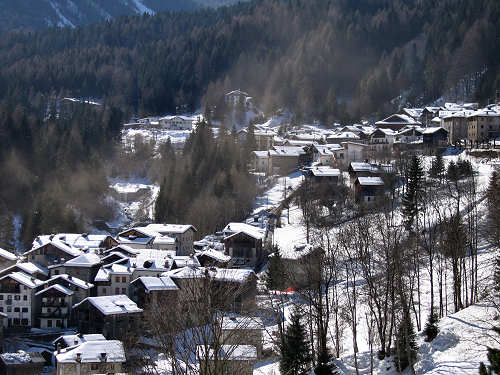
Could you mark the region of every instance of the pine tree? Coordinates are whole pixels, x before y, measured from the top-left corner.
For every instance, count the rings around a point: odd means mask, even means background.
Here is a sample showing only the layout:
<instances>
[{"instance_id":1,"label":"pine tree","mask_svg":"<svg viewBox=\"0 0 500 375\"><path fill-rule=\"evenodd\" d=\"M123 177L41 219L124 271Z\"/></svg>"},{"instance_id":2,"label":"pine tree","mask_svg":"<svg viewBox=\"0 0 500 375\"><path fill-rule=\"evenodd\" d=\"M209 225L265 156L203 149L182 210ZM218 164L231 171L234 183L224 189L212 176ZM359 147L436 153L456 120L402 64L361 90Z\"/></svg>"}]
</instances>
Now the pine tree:
<instances>
[{"instance_id":1,"label":"pine tree","mask_svg":"<svg viewBox=\"0 0 500 375\"><path fill-rule=\"evenodd\" d=\"M487 197L487 228L488 238L490 242L495 246L500 246L500 193L499 176L497 171L494 171L491 176L490 179L486 197Z\"/></svg>"},{"instance_id":2,"label":"pine tree","mask_svg":"<svg viewBox=\"0 0 500 375\"><path fill-rule=\"evenodd\" d=\"M416 358L416 352L418 348L416 344L416 335L414 327L411 318L409 314L405 314L405 316L400 323L396 335L396 352L394 358L394 360L396 367L400 372L407 368Z\"/></svg>"},{"instance_id":3,"label":"pine tree","mask_svg":"<svg viewBox=\"0 0 500 375\"><path fill-rule=\"evenodd\" d=\"M331 362L332 358L329 352L323 350L319 353L318 358L318 363L314 370L315 375L333 375L335 370L337 369L337 368L333 362Z\"/></svg>"},{"instance_id":4,"label":"pine tree","mask_svg":"<svg viewBox=\"0 0 500 375\"><path fill-rule=\"evenodd\" d=\"M429 176L433 178L441 178L444 172L445 168L442 156L440 153L437 153L435 157L432 162L431 166L429 170Z\"/></svg>"},{"instance_id":5,"label":"pine tree","mask_svg":"<svg viewBox=\"0 0 500 375\"><path fill-rule=\"evenodd\" d=\"M269 259L268 266L267 276L266 281L266 286L268 290L277 290L282 288L284 281L283 266L280 251L278 247L275 247L273 252Z\"/></svg>"},{"instance_id":6,"label":"pine tree","mask_svg":"<svg viewBox=\"0 0 500 375\"><path fill-rule=\"evenodd\" d=\"M282 374L293 375L301 375L306 373L311 359L309 348L309 344L306 339L306 334L305 329L301 323L302 316L298 309L294 309L291 314L290 319L290 324L285 331L280 350L281 354L280 365L280 370Z\"/></svg>"},{"instance_id":7,"label":"pine tree","mask_svg":"<svg viewBox=\"0 0 500 375\"><path fill-rule=\"evenodd\" d=\"M424 174L423 168L420 160L418 156L414 155L411 161L409 170L407 188L403 198L403 214L405 218L405 226L407 230L411 230L415 219L418 214L420 208L422 195L423 194Z\"/></svg>"},{"instance_id":8,"label":"pine tree","mask_svg":"<svg viewBox=\"0 0 500 375\"><path fill-rule=\"evenodd\" d=\"M425 336L426 336L425 340L426 342L430 342L436 337L439 332L438 321L438 316L436 312L432 311L429 315L424 332Z\"/></svg>"},{"instance_id":9,"label":"pine tree","mask_svg":"<svg viewBox=\"0 0 500 375\"><path fill-rule=\"evenodd\" d=\"M489 375L488 371L484 363L482 361L480 364L479 371L479 375Z\"/></svg>"}]
</instances>

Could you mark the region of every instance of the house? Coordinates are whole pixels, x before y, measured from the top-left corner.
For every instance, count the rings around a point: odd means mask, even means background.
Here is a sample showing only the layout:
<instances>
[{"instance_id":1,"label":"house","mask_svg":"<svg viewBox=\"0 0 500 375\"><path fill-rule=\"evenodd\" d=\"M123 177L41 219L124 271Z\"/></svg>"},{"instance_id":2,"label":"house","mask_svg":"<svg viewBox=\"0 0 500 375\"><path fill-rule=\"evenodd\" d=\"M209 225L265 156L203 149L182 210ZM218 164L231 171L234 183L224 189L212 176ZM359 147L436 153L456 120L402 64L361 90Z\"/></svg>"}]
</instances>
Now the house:
<instances>
[{"instance_id":1,"label":"house","mask_svg":"<svg viewBox=\"0 0 500 375\"><path fill-rule=\"evenodd\" d=\"M90 296L93 290L94 284L88 282L73 276L67 274L53 275L49 280L44 281L44 288L55 285L61 285L73 292L72 302L77 303Z\"/></svg>"},{"instance_id":2,"label":"house","mask_svg":"<svg viewBox=\"0 0 500 375\"><path fill-rule=\"evenodd\" d=\"M21 328L26 329L35 326L35 312L38 311L37 301L35 297L35 292L37 288L43 285L43 281L37 279L29 275L22 272L13 272L0 278L0 312L7 313L7 318L2 320L5 328Z\"/></svg>"},{"instance_id":3,"label":"house","mask_svg":"<svg viewBox=\"0 0 500 375\"><path fill-rule=\"evenodd\" d=\"M17 260L18 260L18 256L11 252L0 248L0 270L3 270L15 264L16 264Z\"/></svg>"},{"instance_id":4,"label":"house","mask_svg":"<svg viewBox=\"0 0 500 375\"><path fill-rule=\"evenodd\" d=\"M448 132L444 128L440 127L428 127L423 132L423 142L424 146L431 147L446 147L448 144Z\"/></svg>"},{"instance_id":5,"label":"house","mask_svg":"<svg viewBox=\"0 0 500 375\"><path fill-rule=\"evenodd\" d=\"M404 108L401 110L401 114L406 115L414 119L414 120L418 121L420 120L424 109L422 108Z\"/></svg>"},{"instance_id":6,"label":"house","mask_svg":"<svg viewBox=\"0 0 500 375\"><path fill-rule=\"evenodd\" d=\"M316 183L338 184L342 172L338 169L327 166L315 166L305 170L306 178Z\"/></svg>"},{"instance_id":7,"label":"house","mask_svg":"<svg viewBox=\"0 0 500 375\"><path fill-rule=\"evenodd\" d=\"M257 361L257 350L254 346L248 345L222 345L217 356L214 355L213 349L209 349L204 346L198 346L197 354L200 364L200 375L206 375L215 373L228 374L249 375L253 375L254 366Z\"/></svg>"},{"instance_id":8,"label":"house","mask_svg":"<svg viewBox=\"0 0 500 375\"><path fill-rule=\"evenodd\" d=\"M190 255L193 251L193 243L195 234L197 230L193 225L185 224L151 224L139 228L144 228L148 231L153 231L160 234L161 236L175 239L176 253L178 255ZM166 250L166 247L159 247L155 246L153 247ZM173 249L167 249L170 250L175 250Z\"/></svg>"},{"instance_id":9,"label":"house","mask_svg":"<svg viewBox=\"0 0 500 375\"><path fill-rule=\"evenodd\" d=\"M33 262L41 265L47 267L50 265L63 263L67 260L78 257L84 253L80 249L72 247L58 238L53 237L50 241L38 247L35 247L23 254L29 262Z\"/></svg>"},{"instance_id":10,"label":"house","mask_svg":"<svg viewBox=\"0 0 500 375\"><path fill-rule=\"evenodd\" d=\"M91 374L115 374L122 373L126 360L125 352L121 341L115 340L98 340L96 341L86 341L77 345L71 346L61 350L57 350L54 354L56 363L56 375Z\"/></svg>"},{"instance_id":11,"label":"house","mask_svg":"<svg viewBox=\"0 0 500 375\"><path fill-rule=\"evenodd\" d=\"M233 265L254 267L261 262L264 258L263 246L264 234L261 230L253 226L243 223L229 223L223 230L224 237L223 241L225 246L225 251L232 259Z\"/></svg>"},{"instance_id":12,"label":"house","mask_svg":"<svg viewBox=\"0 0 500 375\"><path fill-rule=\"evenodd\" d=\"M117 235L116 240L121 244L123 244L135 249L143 249L152 248L166 250L176 251L177 243L175 238L169 236L165 236L149 228L143 227L135 227L122 232Z\"/></svg>"},{"instance_id":13,"label":"house","mask_svg":"<svg viewBox=\"0 0 500 375\"><path fill-rule=\"evenodd\" d=\"M430 126L431 124L432 119L434 119L438 113L441 108L439 107L432 107L428 106L423 109L421 115L421 121L423 126L426 127Z\"/></svg>"},{"instance_id":14,"label":"house","mask_svg":"<svg viewBox=\"0 0 500 375\"><path fill-rule=\"evenodd\" d=\"M167 116L159 118L158 121L160 126L166 129L173 130L192 130L193 126L193 123L199 121L199 118L187 116L171 115L172 116Z\"/></svg>"},{"instance_id":15,"label":"house","mask_svg":"<svg viewBox=\"0 0 500 375\"><path fill-rule=\"evenodd\" d=\"M110 296L89 297L77 304L72 306L78 323L79 332L85 333L102 333L107 339L118 339L126 335L126 333L135 328L140 320L143 310L138 307L136 303L131 300L125 295L114 295Z\"/></svg>"},{"instance_id":16,"label":"house","mask_svg":"<svg viewBox=\"0 0 500 375\"><path fill-rule=\"evenodd\" d=\"M254 134L257 150L269 150L272 146L274 137L278 135L277 134L276 132L270 129L255 129Z\"/></svg>"},{"instance_id":17,"label":"house","mask_svg":"<svg viewBox=\"0 0 500 375\"><path fill-rule=\"evenodd\" d=\"M39 352L27 352L20 350L15 353L6 353L0 354L0 373L6 375L38 375L42 373L46 362L44 357Z\"/></svg>"},{"instance_id":18,"label":"house","mask_svg":"<svg viewBox=\"0 0 500 375\"><path fill-rule=\"evenodd\" d=\"M92 253L85 253L77 257L67 261L61 264L51 265L48 268L51 276L62 274L67 274L78 278L83 280L87 282L92 282L102 264L101 259L98 254Z\"/></svg>"},{"instance_id":19,"label":"house","mask_svg":"<svg viewBox=\"0 0 500 375\"><path fill-rule=\"evenodd\" d=\"M379 128L374 131L369 137L370 148L372 152L392 152L395 137L395 133L393 130L385 128Z\"/></svg>"},{"instance_id":20,"label":"house","mask_svg":"<svg viewBox=\"0 0 500 375\"><path fill-rule=\"evenodd\" d=\"M397 131L409 125L413 125L417 126L422 124L420 122L415 120L411 117L407 115L401 114L393 114L386 118L375 123L375 126L379 128L389 129Z\"/></svg>"},{"instance_id":21,"label":"house","mask_svg":"<svg viewBox=\"0 0 500 375\"><path fill-rule=\"evenodd\" d=\"M251 345L255 347L257 351L257 358L262 358L263 340L263 335L264 325L261 317L245 316L234 314L223 315L221 319L221 341L226 345Z\"/></svg>"},{"instance_id":22,"label":"house","mask_svg":"<svg viewBox=\"0 0 500 375\"><path fill-rule=\"evenodd\" d=\"M348 131L344 131L344 132L335 133L328 136L326 140L328 144L340 144L343 142L352 141L357 142L355 141L360 141L361 137L357 134L353 132Z\"/></svg>"},{"instance_id":23,"label":"house","mask_svg":"<svg viewBox=\"0 0 500 375\"><path fill-rule=\"evenodd\" d=\"M35 263L29 262L20 262L22 263L17 263L1 271L0 272L0 277L7 275L14 272L21 272L29 275L32 277L42 280L48 279L49 275L49 271L47 268Z\"/></svg>"},{"instance_id":24,"label":"house","mask_svg":"<svg viewBox=\"0 0 500 375\"><path fill-rule=\"evenodd\" d=\"M103 241L107 238L107 235L101 235L82 233L58 233L60 234L42 235L37 236L33 242L32 248L36 248L47 244L53 241L57 241L62 242L73 248L84 250L95 250L99 249L102 245Z\"/></svg>"},{"instance_id":25,"label":"house","mask_svg":"<svg viewBox=\"0 0 500 375\"><path fill-rule=\"evenodd\" d=\"M272 165L271 163L272 159L268 151L253 151L251 156L252 164L254 171L269 174L272 170Z\"/></svg>"},{"instance_id":26,"label":"house","mask_svg":"<svg viewBox=\"0 0 500 375\"><path fill-rule=\"evenodd\" d=\"M231 257L223 252L215 249L207 248L203 250L196 253L196 257L199 261L201 266L206 267L215 267L226 268L229 264L231 260Z\"/></svg>"},{"instance_id":27,"label":"house","mask_svg":"<svg viewBox=\"0 0 500 375\"><path fill-rule=\"evenodd\" d=\"M225 103L230 106L235 106L241 103L246 104L251 98L247 93L238 89L227 93L225 94L224 99Z\"/></svg>"},{"instance_id":28,"label":"house","mask_svg":"<svg viewBox=\"0 0 500 375\"><path fill-rule=\"evenodd\" d=\"M422 138L423 128L422 128L415 126L409 126L400 130L399 132L395 133L395 141L401 143L410 143L421 142Z\"/></svg>"},{"instance_id":29,"label":"house","mask_svg":"<svg viewBox=\"0 0 500 375\"><path fill-rule=\"evenodd\" d=\"M279 174L284 175L289 173L299 168L299 166L307 162L308 161L308 157L303 147L291 146L274 146L269 152L271 159L272 174ZM311 159L312 161L312 154Z\"/></svg>"},{"instance_id":30,"label":"house","mask_svg":"<svg viewBox=\"0 0 500 375\"><path fill-rule=\"evenodd\" d=\"M384 193L384 184L383 180L379 177L357 177L354 183L354 194L356 202L365 203L370 203L374 202L376 198Z\"/></svg>"},{"instance_id":31,"label":"house","mask_svg":"<svg viewBox=\"0 0 500 375\"><path fill-rule=\"evenodd\" d=\"M280 253L281 263L286 274L286 282L290 285L285 285L288 287L293 287L297 288L306 287L312 282L311 276L314 276L311 271L322 257L325 252L320 248L307 243L298 243L289 243L288 246L282 246L280 249ZM274 257L274 254L269 255Z\"/></svg>"},{"instance_id":32,"label":"house","mask_svg":"<svg viewBox=\"0 0 500 375\"><path fill-rule=\"evenodd\" d=\"M350 164L348 163L365 160L369 147L367 144L356 142L342 142L341 145L344 149L341 153L336 155L336 160L341 161L346 166Z\"/></svg>"},{"instance_id":33,"label":"house","mask_svg":"<svg viewBox=\"0 0 500 375\"><path fill-rule=\"evenodd\" d=\"M129 293L129 284L132 279L132 275L134 270L129 258L124 258L122 259L110 264L102 266L99 270L94 280L94 282L97 288L97 296L109 296L122 294L127 296Z\"/></svg>"},{"instance_id":34,"label":"house","mask_svg":"<svg viewBox=\"0 0 500 375\"><path fill-rule=\"evenodd\" d=\"M455 144L468 138L468 115L473 111L467 111L462 111L454 112L451 114L443 117L442 121L442 125L444 129L448 132L448 144Z\"/></svg>"},{"instance_id":35,"label":"house","mask_svg":"<svg viewBox=\"0 0 500 375\"><path fill-rule=\"evenodd\" d=\"M331 165L335 161L337 153L336 152L343 150L342 146L338 144L329 144L323 145L315 144L312 146L312 150L313 162L315 162L324 165Z\"/></svg>"},{"instance_id":36,"label":"house","mask_svg":"<svg viewBox=\"0 0 500 375\"><path fill-rule=\"evenodd\" d=\"M132 281L130 285L131 293L131 298L140 308L144 308L151 303L155 304L160 303L178 303L178 293L179 289L173 280L169 276L151 277L142 276Z\"/></svg>"},{"instance_id":37,"label":"house","mask_svg":"<svg viewBox=\"0 0 500 375\"><path fill-rule=\"evenodd\" d=\"M35 296L40 300L41 312L37 316L40 323L40 328L45 329L60 329L67 328L70 324L70 315L72 304L72 300L73 292L61 285L55 284L44 289L36 293Z\"/></svg>"},{"instance_id":38,"label":"house","mask_svg":"<svg viewBox=\"0 0 500 375\"><path fill-rule=\"evenodd\" d=\"M63 349L68 347L75 346L88 341L94 341L107 340L102 334L89 334L85 335L79 334L74 334L72 335L66 335L60 336L52 342L55 349Z\"/></svg>"},{"instance_id":39,"label":"house","mask_svg":"<svg viewBox=\"0 0 500 375\"><path fill-rule=\"evenodd\" d=\"M477 144L488 141L497 137L500 136L500 111L486 108L473 112L467 117L468 125L468 138L472 143Z\"/></svg>"}]
</instances>

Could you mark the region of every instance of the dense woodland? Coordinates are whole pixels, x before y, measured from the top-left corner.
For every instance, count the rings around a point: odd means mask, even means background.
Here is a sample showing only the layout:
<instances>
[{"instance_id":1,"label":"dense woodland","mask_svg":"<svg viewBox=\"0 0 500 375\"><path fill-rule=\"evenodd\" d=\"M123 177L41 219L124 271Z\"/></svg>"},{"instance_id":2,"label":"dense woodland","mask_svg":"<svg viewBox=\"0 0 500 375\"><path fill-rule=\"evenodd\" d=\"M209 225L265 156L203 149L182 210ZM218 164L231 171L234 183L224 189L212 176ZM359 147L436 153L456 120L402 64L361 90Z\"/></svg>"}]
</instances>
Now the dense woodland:
<instances>
[{"instance_id":1,"label":"dense woodland","mask_svg":"<svg viewBox=\"0 0 500 375\"><path fill-rule=\"evenodd\" d=\"M202 98L208 89L204 102L209 107L214 105L225 90L239 87L249 92L269 111L285 106L300 114L323 119L345 119L376 112L385 113L390 109L389 100L404 92L413 104L422 104L434 99L464 78L484 71L478 98L488 101L498 83L499 48L498 44L500 5L494 0L465 1L450 0L437 3L430 0L417 1L385 0L353 2L346 0L259 0L233 6L187 13L162 13L155 16L127 16L114 21L69 29L54 28L41 32L6 33L0 39L0 95L22 102L41 103L49 95L66 95L102 98L109 104L120 106L130 113L137 112L145 114L171 112L184 105L191 109L199 108Z\"/></svg>"}]
</instances>

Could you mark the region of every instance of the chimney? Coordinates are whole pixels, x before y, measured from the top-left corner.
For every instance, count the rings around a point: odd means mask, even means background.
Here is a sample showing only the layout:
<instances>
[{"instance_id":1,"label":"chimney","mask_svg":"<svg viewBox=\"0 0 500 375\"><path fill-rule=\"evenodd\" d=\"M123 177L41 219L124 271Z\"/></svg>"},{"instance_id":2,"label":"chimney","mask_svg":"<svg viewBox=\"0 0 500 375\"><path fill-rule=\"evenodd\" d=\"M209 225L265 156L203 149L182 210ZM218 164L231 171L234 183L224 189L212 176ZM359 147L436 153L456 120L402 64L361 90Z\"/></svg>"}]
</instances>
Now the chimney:
<instances>
[{"instance_id":1,"label":"chimney","mask_svg":"<svg viewBox=\"0 0 500 375\"><path fill-rule=\"evenodd\" d=\"M76 362L80 363L82 359L81 358L81 353L76 353Z\"/></svg>"},{"instance_id":2,"label":"chimney","mask_svg":"<svg viewBox=\"0 0 500 375\"><path fill-rule=\"evenodd\" d=\"M57 354L60 354L61 350L61 345L59 342L57 345Z\"/></svg>"}]
</instances>

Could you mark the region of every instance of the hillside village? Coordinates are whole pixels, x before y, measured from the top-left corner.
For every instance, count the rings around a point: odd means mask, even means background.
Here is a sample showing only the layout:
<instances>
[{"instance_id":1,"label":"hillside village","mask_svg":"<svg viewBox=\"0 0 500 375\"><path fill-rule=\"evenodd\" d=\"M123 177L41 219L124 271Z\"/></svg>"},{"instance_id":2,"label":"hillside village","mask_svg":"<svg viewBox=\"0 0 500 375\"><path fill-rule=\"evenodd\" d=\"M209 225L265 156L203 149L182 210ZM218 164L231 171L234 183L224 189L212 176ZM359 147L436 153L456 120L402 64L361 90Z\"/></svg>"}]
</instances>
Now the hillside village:
<instances>
[{"instance_id":1,"label":"hillside village","mask_svg":"<svg viewBox=\"0 0 500 375\"><path fill-rule=\"evenodd\" d=\"M277 341L294 314L294 306L323 306L323 296L334 295L336 309L346 309L347 318L335 313L335 320L342 320L343 327L335 326L337 340L328 339L337 373L352 373L355 369L379 366L376 373L385 374L383 367L391 368L389 351L374 362L376 343L369 340L367 348L360 337L375 329L375 316L368 312L373 300L351 286L362 280L367 284L370 276L351 252L356 248L356 224L370 230L374 242L382 246L378 227L370 226L366 220L388 225L387 236L398 236L398 250L405 254L414 247L405 241L406 231L404 204L411 184L412 163L419 162L426 189L436 189L436 196L412 215L424 233L432 233L454 217L449 207L455 207L469 226L469 254L462 257L462 278L458 287L468 294L457 305L457 290L442 284L442 278L454 278L446 257L432 253L441 262L439 268L426 273L427 259L410 258L416 262L405 277L412 284L407 291L418 330L422 332L427 315L438 303L427 304L428 288L439 277L439 318L448 316L481 301L479 289L488 291L494 253L479 227L487 208L485 202L488 184L498 158L496 143L500 133L500 104L479 109L476 103L447 103L442 107L408 108L373 123L328 127L316 124L293 126L277 116L262 124L252 124L237 131L238 139L254 138L255 146L249 168L259 181L267 181L267 188L255 203L254 211L243 222L231 222L217 232L199 239L197 228L188 223L148 223L121 229L117 234L64 233L37 235L30 249L21 254L0 249L0 305L5 353L0 355L0 367L8 371L19 369L23 374L48 373L62 374L134 373L153 369L163 374L197 371L203 374L217 374L225 368L239 374L278 374ZM126 129L189 131L201 120L196 117L170 116L142 119L123 125ZM228 98L230 104L252 106L246 93L234 90ZM319 326L310 331L312 347L321 350ZM332 273L333 256L340 264L328 281L315 279ZM422 252L433 239L422 234ZM352 298L359 298L359 311L352 310ZM184 341L182 351L170 340ZM324 290L315 294L318 281ZM331 236L338 238L335 252ZM486 361L484 349L478 359ZM310 318L316 323L317 311ZM472 192L465 187L474 184Z\"/></svg>"}]
</instances>

